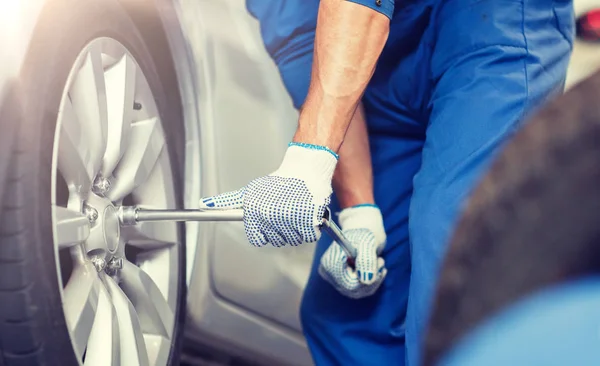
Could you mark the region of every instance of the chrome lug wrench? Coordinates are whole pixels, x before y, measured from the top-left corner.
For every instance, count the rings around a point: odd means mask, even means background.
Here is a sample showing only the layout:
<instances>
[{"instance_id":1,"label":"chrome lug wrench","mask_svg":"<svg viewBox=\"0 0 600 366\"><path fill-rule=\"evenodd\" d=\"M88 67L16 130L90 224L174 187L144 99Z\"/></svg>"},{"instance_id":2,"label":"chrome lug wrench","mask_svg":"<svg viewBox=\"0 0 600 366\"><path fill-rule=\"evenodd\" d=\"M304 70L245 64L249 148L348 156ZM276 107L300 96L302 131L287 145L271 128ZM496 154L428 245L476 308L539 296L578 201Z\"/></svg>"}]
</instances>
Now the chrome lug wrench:
<instances>
[{"instance_id":1,"label":"chrome lug wrench","mask_svg":"<svg viewBox=\"0 0 600 366\"><path fill-rule=\"evenodd\" d=\"M243 209L220 210L176 209L147 209L130 206L122 206L119 210L119 218L122 225L134 225L141 222L156 221L176 221L180 222L197 221L213 222L218 221L243 221ZM327 207L321 225L321 229L329 235L332 239L338 243L347 255L348 264L354 268L354 261L357 254L355 248L346 238L337 224L331 220L331 211Z\"/></svg>"}]
</instances>

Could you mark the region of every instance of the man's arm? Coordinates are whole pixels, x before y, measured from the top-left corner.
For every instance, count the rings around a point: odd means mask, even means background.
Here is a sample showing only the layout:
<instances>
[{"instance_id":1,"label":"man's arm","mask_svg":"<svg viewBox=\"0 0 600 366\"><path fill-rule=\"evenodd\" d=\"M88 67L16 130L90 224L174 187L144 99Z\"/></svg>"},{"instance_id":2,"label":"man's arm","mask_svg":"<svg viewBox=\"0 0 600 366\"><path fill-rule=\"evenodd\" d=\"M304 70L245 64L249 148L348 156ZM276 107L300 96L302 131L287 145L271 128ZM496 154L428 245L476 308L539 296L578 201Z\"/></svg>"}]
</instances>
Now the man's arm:
<instances>
[{"instance_id":1,"label":"man's arm","mask_svg":"<svg viewBox=\"0 0 600 366\"><path fill-rule=\"evenodd\" d=\"M340 148L339 153L340 158L333 177L333 185L339 202L342 209L362 204L374 204L372 168L366 122L362 105L359 105L354 115L348 128L344 142Z\"/></svg>"},{"instance_id":2,"label":"man's arm","mask_svg":"<svg viewBox=\"0 0 600 366\"><path fill-rule=\"evenodd\" d=\"M373 73L389 32L389 18L382 14L367 7L345 0L322 0L320 4L317 24L311 82L306 100L300 113L298 129L292 141L296 142L324 146L335 152L339 151L356 108Z\"/></svg>"},{"instance_id":3,"label":"man's arm","mask_svg":"<svg viewBox=\"0 0 600 366\"><path fill-rule=\"evenodd\" d=\"M200 209L243 209L246 234L250 243L256 246L262 246L270 243L275 246L294 245L316 242L321 234L322 215L329 204L332 191L332 180L338 161L338 152L344 140L348 127L367 84L371 78L389 32L389 19L394 0L382 0L388 10L385 14L369 8L370 4L360 5L352 3L366 0L321 0L317 22L311 82L305 103L300 113L298 129L284 156L280 167L269 175L254 180L239 190L201 199L199 205ZM362 275L372 274L363 281L372 281L373 269L363 266ZM377 211L376 207L351 208L352 212ZM342 189L347 191L352 179L345 176ZM379 259L375 261L363 261L361 256L356 263L381 264ZM377 248L370 241L368 247L374 250L358 251L373 254ZM349 144L349 153L358 154L353 149L353 144ZM348 167L341 175L348 174L352 167ZM381 214L371 216L377 217L381 226ZM349 215L356 218L361 215Z\"/></svg>"}]
</instances>

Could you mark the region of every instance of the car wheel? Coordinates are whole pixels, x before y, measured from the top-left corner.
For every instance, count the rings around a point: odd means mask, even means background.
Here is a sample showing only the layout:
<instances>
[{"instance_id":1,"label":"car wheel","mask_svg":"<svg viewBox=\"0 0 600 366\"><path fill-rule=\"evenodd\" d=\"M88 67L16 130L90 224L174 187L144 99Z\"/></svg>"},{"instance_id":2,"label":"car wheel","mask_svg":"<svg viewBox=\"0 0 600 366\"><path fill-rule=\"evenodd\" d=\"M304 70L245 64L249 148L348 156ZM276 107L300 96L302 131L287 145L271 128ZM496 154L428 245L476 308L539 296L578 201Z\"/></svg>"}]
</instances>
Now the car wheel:
<instances>
[{"instance_id":1,"label":"car wheel","mask_svg":"<svg viewBox=\"0 0 600 366\"><path fill-rule=\"evenodd\" d=\"M119 207L125 205L159 208L182 208L181 157L185 139L179 104L167 97L154 62L134 24L116 0L59 0L48 3L37 26L18 86L13 92L20 102L7 106L19 127L11 157L8 182L2 197L0 232L0 365L177 365L183 327L185 297L185 253L183 225L174 223L151 223L133 226L121 226L118 213Z\"/></svg>"}]
</instances>

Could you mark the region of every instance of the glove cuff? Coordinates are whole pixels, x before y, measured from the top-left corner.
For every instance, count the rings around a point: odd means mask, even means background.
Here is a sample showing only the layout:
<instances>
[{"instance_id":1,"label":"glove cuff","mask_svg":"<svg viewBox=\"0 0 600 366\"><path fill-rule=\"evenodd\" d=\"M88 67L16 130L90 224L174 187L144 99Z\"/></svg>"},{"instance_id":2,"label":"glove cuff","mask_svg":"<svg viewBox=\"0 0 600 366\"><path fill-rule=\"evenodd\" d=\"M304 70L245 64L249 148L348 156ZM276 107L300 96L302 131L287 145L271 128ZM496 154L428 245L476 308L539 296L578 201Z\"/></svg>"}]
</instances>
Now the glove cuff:
<instances>
[{"instance_id":1,"label":"glove cuff","mask_svg":"<svg viewBox=\"0 0 600 366\"><path fill-rule=\"evenodd\" d=\"M377 206L373 205L359 205L343 209L339 215L338 220L343 231L354 229L369 229L374 235L378 245L384 245L386 241L386 235L381 212Z\"/></svg>"},{"instance_id":2,"label":"glove cuff","mask_svg":"<svg viewBox=\"0 0 600 366\"><path fill-rule=\"evenodd\" d=\"M288 148L285 154L281 165L274 175L289 178L298 178L304 180L307 184L319 186L325 184L331 188L331 183L338 159L337 154L325 147L314 145L299 143L290 143Z\"/></svg>"}]
</instances>

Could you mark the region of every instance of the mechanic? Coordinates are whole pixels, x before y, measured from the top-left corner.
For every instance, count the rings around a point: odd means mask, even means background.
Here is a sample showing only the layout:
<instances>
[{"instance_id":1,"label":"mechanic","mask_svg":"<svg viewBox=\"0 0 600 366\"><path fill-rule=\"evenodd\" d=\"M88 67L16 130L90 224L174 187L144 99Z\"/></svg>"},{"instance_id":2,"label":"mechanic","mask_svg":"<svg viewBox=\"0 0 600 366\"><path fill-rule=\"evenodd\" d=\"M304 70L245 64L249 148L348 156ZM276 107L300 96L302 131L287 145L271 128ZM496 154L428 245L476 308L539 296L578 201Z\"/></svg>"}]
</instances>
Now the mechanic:
<instances>
[{"instance_id":1,"label":"mechanic","mask_svg":"<svg viewBox=\"0 0 600 366\"><path fill-rule=\"evenodd\" d=\"M246 0L250 13L259 20L263 40L299 113L299 125L279 168L270 175L254 180L238 191L201 199L200 206L206 209L244 208L245 233L252 245L292 246L318 241L312 271L304 294L301 309L302 327L316 365L419 365L421 341L441 259L463 201L503 141L535 107L563 88L572 45L573 15L571 0L320 0ZM326 206L339 213L338 222L358 251L355 270L349 267L341 247L320 234L319 225Z\"/></svg>"}]
</instances>

